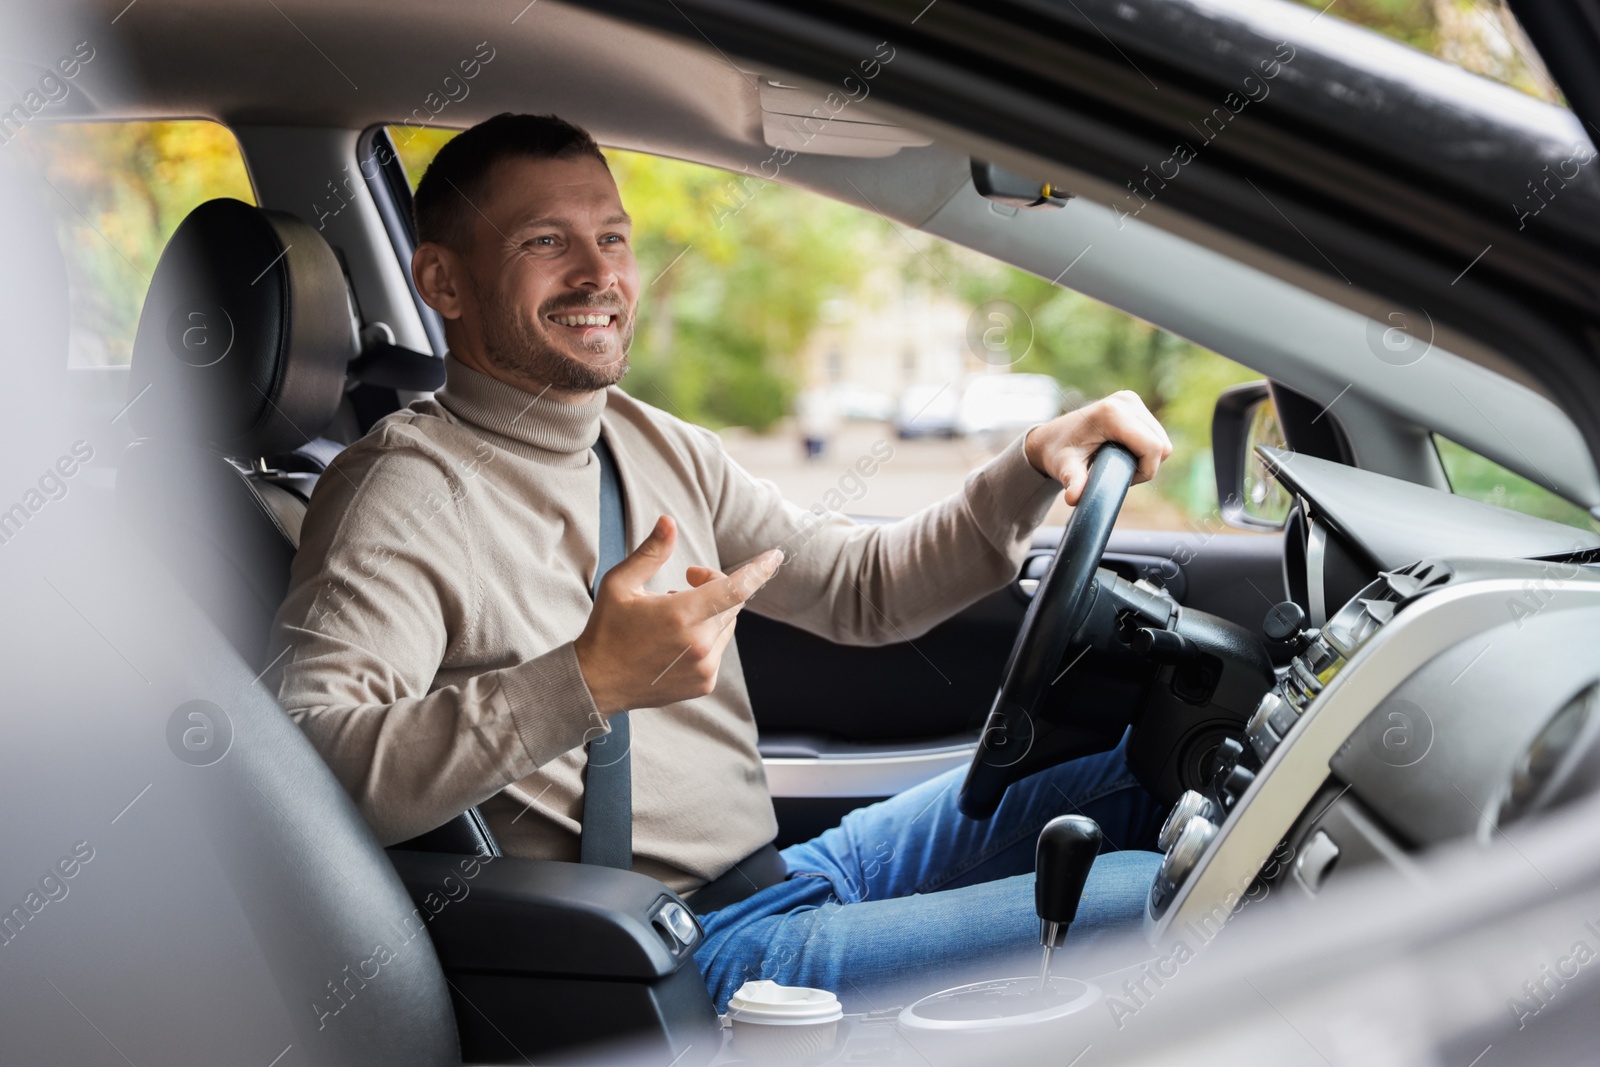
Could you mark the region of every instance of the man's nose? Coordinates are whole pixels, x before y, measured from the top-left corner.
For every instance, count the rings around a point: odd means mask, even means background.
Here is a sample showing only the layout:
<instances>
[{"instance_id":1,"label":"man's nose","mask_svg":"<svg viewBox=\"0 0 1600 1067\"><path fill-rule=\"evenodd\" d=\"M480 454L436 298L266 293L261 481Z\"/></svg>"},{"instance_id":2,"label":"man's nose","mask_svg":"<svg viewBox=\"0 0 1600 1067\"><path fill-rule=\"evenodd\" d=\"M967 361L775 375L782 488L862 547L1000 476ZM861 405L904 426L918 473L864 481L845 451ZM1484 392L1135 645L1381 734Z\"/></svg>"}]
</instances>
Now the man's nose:
<instances>
[{"instance_id":1,"label":"man's nose","mask_svg":"<svg viewBox=\"0 0 1600 1067\"><path fill-rule=\"evenodd\" d=\"M615 286L619 279L616 267L598 246L589 245L580 249L571 261L565 280L568 285L575 288L597 291L604 291Z\"/></svg>"}]
</instances>

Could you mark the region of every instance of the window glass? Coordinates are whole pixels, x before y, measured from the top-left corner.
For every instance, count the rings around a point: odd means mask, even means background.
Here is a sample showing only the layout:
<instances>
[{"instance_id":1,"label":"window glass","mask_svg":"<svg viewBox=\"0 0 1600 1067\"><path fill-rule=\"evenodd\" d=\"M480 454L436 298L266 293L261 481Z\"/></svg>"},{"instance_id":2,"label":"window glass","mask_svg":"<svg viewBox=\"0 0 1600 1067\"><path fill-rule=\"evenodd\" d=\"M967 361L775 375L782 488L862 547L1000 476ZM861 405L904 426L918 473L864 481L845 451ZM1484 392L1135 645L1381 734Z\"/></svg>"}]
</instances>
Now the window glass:
<instances>
[{"instance_id":1,"label":"window glass","mask_svg":"<svg viewBox=\"0 0 1600 1067\"><path fill-rule=\"evenodd\" d=\"M426 168L441 147L460 131L433 127L391 126L386 129L413 192Z\"/></svg>"},{"instance_id":2,"label":"window glass","mask_svg":"<svg viewBox=\"0 0 1600 1067\"><path fill-rule=\"evenodd\" d=\"M1452 491L1475 500L1588 530L1600 530L1600 526L1580 507L1559 496L1554 492L1436 433L1434 441Z\"/></svg>"},{"instance_id":3,"label":"window glass","mask_svg":"<svg viewBox=\"0 0 1600 1067\"><path fill-rule=\"evenodd\" d=\"M753 474L776 481L790 500L865 516L902 517L950 494L1024 427L1124 387L1138 392L1167 427L1176 450L1153 484L1132 489L1120 519L1127 526L1164 529L1218 528L1209 426L1219 392L1260 375L1101 303L975 253L816 194L705 166L630 152L606 152L634 227L641 282L639 321L623 388L644 401L720 433L730 453ZM390 128L413 188L448 132ZM863 479L853 469L866 456L875 474ZM1068 510L1059 502L1051 521L1063 520Z\"/></svg>"},{"instance_id":4,"label":"window glass","mask_svg":"<svg viewBox=\"0 0 1600 1067\"><path fill-rule=\"evenodd\" d=\"M1317 10L1313 18L1339 19L1356 23L1472 72L1510 86L1548 102L1565 105L1564 99L1504 0L1297 0L1303 6Z\"/></svg>"},{"instance_id":5,"label":"window glass","mask_svg":"<svg viewBox=\"0 0 1600 1067\"><path fill-rule=\"evenodd\" d=\"M204 120L30 124L22 137L33 162L49 186L43 191L66 259L71 296L71 330L67 360L72 368L127 365L140 312L159 255L178 224L196 206L216 197L230 197L254 204L254 196L236 140L224 126Z\"/></svg>"}]
</instances>

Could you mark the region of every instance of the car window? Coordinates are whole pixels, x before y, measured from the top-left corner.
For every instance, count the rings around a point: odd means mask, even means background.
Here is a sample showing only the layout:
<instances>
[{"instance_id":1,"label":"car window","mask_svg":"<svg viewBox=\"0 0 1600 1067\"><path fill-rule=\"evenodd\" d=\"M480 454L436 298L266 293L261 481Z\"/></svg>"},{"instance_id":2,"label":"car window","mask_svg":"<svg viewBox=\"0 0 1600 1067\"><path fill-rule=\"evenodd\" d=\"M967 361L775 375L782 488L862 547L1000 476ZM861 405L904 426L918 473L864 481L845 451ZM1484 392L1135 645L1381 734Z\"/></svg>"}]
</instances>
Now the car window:
<instances>
[{"instance_id":1,"label":"car window","mask_svg":"<svg viewBox=\"0 0 1600 1067\"><path fill-rule=\"evenodd\" d=\"M1472 72L1505 84L1548 102L1565 105L1565 100L1504 0L1296 0L1303 6L1316 10L1309 18L1353 22Z\"/></svg>"},{"instance_id":2,"label":"car window","mask_svg":"<svg viewBox=\"0 0 1600 1067\"><path fill-rule=\"evenodd\" d=\"M176 227L193 208L212 198L230 197L254 204L255 198L236 139L225 126L206 120L29 124L21 139L44 183L40 196L51 211L67 266L72 303L67 365L76 369L128 365L140 311L160 253Z\"/></svg>"},{"instance_id":3,"label":"car window","mask_svg":"<svg viewBox=\"0 0 1600 1067\"><path fill-rule=\"evenodd\" d=\"M719 432L732 456L755 475L773 480L794 503L865 516L902 517L957 491L966 477L1028 426L1123 387L1138 391L1167 427L1176 450L1154 483L1131 491L1121 522L1148 529L1220 529L1209 438L1213 406L1222 389L1260 375L1101 303L980 255L819 195L715 168L631 152L607 151L634 227L641 280L641 310L624 389L646 402ZM396 127L389 130L412 187L450 132ZM1068 510L1059 503L1051 521L1063 520Z\"/></svg>"},{"instance_id":4,"label":"car window","mask_svg":"<svg viewBox=\"0 0 1600 1067\"><path fill-rule=\"evenodd\" d=\"M1600 525L1582 508L1560 497L1556 493L1436 433L1434 441L1452 491L1475 500L1588 530L1600 530Z\"/></svg>"}]
</instances>

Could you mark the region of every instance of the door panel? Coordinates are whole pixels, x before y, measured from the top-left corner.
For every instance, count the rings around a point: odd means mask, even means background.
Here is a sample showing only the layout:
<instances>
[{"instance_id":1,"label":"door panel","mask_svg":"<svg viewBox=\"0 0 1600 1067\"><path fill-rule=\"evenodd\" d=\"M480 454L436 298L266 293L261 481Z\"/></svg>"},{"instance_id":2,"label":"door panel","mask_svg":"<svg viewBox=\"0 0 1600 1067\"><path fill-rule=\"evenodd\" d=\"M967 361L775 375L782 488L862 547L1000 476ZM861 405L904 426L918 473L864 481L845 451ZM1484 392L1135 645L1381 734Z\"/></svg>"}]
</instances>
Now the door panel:
<instances>
[{"instance_id":1,"label":"door panel","mask_svg":"<svg viewBox=\"0 0 1600 1067\"><path fill-rule=\"evenodd\" d=\"M737 636L741 661L764 740L795 734L821 735L860 743L945 737L981 725L1027 602L1015 584L992 594L913 641L872 648L842 646L748 611L738 621Z\"/></svg>"}]
</instances>

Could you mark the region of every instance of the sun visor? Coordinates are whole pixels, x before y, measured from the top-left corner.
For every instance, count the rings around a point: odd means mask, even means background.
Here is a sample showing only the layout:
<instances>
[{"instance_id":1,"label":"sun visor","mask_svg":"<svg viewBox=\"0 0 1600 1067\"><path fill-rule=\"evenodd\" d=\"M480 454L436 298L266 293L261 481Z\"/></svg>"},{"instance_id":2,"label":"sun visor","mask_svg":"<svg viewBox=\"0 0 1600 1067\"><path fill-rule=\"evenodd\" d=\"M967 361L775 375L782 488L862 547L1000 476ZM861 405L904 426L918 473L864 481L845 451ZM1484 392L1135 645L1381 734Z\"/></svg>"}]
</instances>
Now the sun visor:
<instances>
[{"instance_id":1,"label":"sun visor","mask_svg":"<svg viewBox=\"0 0 1600 1067\"><path fill-rule=\"evenodd\" d=\"M895 155L901 148L924 146L932 143L932 137L881 120L869 114L842 92L822 94L764 77L758 80L765 143L773 148L800 153L861 158L880 158Z\"/></svg>"}]
</instances>

